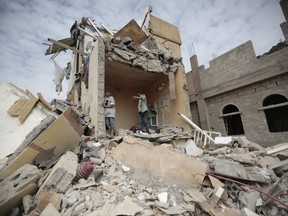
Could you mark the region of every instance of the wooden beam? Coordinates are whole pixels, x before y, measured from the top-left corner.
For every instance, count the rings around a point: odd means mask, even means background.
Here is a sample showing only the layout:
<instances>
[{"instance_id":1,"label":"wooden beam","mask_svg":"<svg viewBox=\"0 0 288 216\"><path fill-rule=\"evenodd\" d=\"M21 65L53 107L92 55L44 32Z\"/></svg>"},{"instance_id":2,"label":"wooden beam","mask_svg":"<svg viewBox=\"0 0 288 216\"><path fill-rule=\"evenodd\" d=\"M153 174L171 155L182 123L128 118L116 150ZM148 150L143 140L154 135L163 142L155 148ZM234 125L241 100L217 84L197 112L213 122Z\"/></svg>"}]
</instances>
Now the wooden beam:
<instances>
[{"instance_id":1,"label":"wooden beam","mask_svg":"<svg viewBox=\"0 0 288 216\"><path fill-rule=\"evenodd\" d=\"M100 36L103 38L103 36L97 28L97 26L95 26L95 25L92 20L91 21L88 17L88 22L95 30L99 35Z\"/></svg>"},{"instance_id":2,"label":"wooden beam","mask_svg":"<svg viewBox=\"0 0 288 216\"><path fill-rule=\"evenodd\" d=\"M77 26L78 29L83 33L97 40L97 37L90 33L80 27Z\"/></svg>"},{"instance_id":3,"label":"wooden beam","mask_svg":"<svg viewBox=\"0 0 288 216\"><path fill-rule=\"evenodd\" d=\"M81 54L84 55L84 52L78 50L73 47L71 47L65 44L55 40L48 38L48 42L49 41L55 45L61 48L63 48L68 49Z\"/></svg>"}]
</instances>

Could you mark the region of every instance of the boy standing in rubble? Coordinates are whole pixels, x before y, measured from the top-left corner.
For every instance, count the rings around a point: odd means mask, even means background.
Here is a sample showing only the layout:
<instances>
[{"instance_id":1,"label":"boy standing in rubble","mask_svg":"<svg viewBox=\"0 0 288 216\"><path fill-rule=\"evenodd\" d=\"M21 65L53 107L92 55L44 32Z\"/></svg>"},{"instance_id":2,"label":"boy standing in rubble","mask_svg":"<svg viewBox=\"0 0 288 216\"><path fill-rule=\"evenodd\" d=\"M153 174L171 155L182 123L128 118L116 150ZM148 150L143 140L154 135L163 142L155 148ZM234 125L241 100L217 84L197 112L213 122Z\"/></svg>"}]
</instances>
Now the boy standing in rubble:
<instances>
[{"instance_id":1,"label":"boy standing in rubble","mask_svg":"<svg viewBox=\"0 0 288 216\"><path fill-rule=\"evenodd\" d=\"M145 92L139 91L138 94L138 96L134 96L131 98L136 99L138 99L138 111L139 129L141 131L143 131L143 126L142 124L144 123L146 130L147 133L150 134L148 122L148 109L146 97L144 93Z\"/></svg>"},{"instance_id":2,"label":"boy standing in rubble","mask_svg":"<svg viewBox=\"0 0 288 216\"><path fill-rule=\"evenodd\" d=\"M105 109L105 122L107 135L112 137L116 134L115 125L115 111L116 113L115 106L115 101L110 90L106 90L105 92L105 96L104 101L102 104L102 105Z\"/></svg>"}]
</instances>

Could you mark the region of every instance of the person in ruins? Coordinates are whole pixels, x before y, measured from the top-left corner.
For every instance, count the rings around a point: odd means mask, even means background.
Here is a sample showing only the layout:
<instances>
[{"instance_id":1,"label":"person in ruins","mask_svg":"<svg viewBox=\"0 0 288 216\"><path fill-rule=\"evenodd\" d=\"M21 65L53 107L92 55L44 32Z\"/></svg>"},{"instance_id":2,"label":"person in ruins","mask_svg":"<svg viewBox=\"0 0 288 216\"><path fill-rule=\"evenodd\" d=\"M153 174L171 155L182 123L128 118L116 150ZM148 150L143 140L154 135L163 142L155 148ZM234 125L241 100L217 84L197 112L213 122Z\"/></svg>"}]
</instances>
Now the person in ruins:
<instances>
[{"instance_id":1,"label":"person in ruins","mask_svg":"<svg viewBox=\"0 0 288 216\"><path fill-rule=\"evenodd\" d=\"M102 104L105 110L105 123L107 136L111 138L115 136L116 135L115 124L115 115L116 111L115 106L115 100L110 90L106 90L105 92L105 96L104 101Z\"/></svg>"},{"instance_id":2,"label":"person in ruins","mask_svg":"<svg viewBox=\"0 0 288 216\"><path fill-rule=\"evenodd\" d=\"M150 134L149 128L148 115L148 109L146 97L144 93L145 92L140 91L139 90L138 95L131 97L134 99L138 99L138 112L139 130L142 131L143 131L143 123L145 127L147 133Z\"/></svg>"}]
</instances>

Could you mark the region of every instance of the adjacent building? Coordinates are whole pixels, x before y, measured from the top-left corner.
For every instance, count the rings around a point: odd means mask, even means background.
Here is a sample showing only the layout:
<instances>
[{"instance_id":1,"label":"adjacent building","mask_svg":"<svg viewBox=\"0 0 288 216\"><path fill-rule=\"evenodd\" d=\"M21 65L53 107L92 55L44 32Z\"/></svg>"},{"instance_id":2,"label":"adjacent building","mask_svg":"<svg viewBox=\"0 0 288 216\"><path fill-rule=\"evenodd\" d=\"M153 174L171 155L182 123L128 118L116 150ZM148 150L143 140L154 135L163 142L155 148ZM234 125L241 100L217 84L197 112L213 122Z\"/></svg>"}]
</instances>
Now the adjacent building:
<instances>
[{"instance_id":1,"label":"adjacent building","mask_svg":"<svg viewBox=\"0 0 288 216\"><path fill-rule=\"evenodd\" d=\"M281 42L275 46L268 52L260 56L256 56L252 42L248 41L222 55L215 58L209 62L209 67L199 66L198 62L197 55L193 55L190 60L192 71L187 74L188 91L191 111L193 121L203 129L220 132L225 135L234 135L232 136L244 135L250 140L264 146L269 146L283 142L287 142L288 138L288 48L287 44L288 38L288 26L286 21L280 25L286 42ZM287 0L279 2L287 20L288 14Z\"/></svg>"}]
</instances>

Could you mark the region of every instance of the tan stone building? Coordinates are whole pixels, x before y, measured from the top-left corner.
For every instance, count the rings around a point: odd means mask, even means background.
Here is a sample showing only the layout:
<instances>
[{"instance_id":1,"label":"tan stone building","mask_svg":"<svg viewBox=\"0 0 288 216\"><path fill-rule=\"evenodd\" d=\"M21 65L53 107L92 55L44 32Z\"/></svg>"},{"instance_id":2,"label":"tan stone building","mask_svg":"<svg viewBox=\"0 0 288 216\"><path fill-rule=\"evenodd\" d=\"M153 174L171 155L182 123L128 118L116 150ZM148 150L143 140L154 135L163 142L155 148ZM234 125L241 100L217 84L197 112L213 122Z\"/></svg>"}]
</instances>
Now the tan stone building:
<instances>
[{"instance_id":1,"label":"tan stone building","mask_svg":"<svg viewBox=\"0 0 288 216\"><path fill-rule=\"evenodd\" d=\"M288 26L286 21L281 26L286 42L282 42L275 46L268 52L260 56L256 56L252 42L249 41L211 60L208 68L198 65L197 55L193 55L190 60L192 71L187 74L187 79L190 105L193 121L203 129L220 132L225 135L244 135L250 140L264 146L268 146L283 142L287 142L288 138L288 48L287 44L288 38ZM288 14L288 1L281 1L280 3L286 19Z\"/></svg>"},{"instance_id":2,"label":"tan stone building","mask_svg":"<svg viewBox=\"0 0 288 216\"><path fill-rule=\"evenodd\" d=\"M69 75L68 99L77 107L80 108L91 117L91 121L95 128L95 136L101 136L105 133L104 114L104 109L101 105L104 99L104 92L106 88L111 90L116 102L116 129L122 128L128 129L138 124L138 119L137 100L133 100L132 96L137 94L138 90L143 90L146 95L147 101L150 108L149 113L151 128L156 128L165 125L177 125L187 129L190 126L177 115L177 111L191 118L188 96L186 78L180 50L181 40L178 28L156 17L151 14L151 8L147 8L141 27L133 19L125 26L115 33L109 30L103 25L98 25L91 19L85 18L71 27L71 37L59 41L48 39L52 44L45 55L55 54L65 49L71 49L75 54L70 66Z\"/></svg>"}]
</instances>

